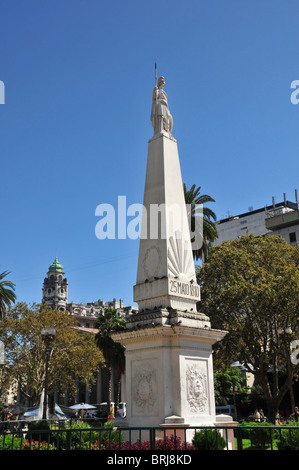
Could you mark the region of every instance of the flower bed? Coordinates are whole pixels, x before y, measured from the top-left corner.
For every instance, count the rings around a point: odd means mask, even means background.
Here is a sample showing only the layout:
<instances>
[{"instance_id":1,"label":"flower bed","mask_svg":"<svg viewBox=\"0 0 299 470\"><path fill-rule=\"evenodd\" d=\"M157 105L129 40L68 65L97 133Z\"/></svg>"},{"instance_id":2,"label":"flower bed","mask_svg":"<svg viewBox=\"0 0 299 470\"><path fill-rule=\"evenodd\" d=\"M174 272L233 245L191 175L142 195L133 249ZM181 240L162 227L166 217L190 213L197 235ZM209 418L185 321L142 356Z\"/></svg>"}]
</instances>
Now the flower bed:
<instances>
[{"instance_id":1,"label":"flower bed","mask_svg":"<svg viewBox=\"0 0 299 470\"><path fill-rule=\"evenodd\" d=\"M33 441L25 440L22 445L22 450L56 450L54 443L48 443L44 441L41 442L37 441Z\"/></svg>"},{"instance_id":2,"label":"flower bed","mask_svg":"<svg viewBox=\"0 0 299 470\"><path fill-rule=\"evenodd\" d=\"M172 435L171 437L165 437L165 439L159 439L155 441L155 450L195 450L194 446L188 443L183 442L180 437L176 437ZM131 441L126 441L121 443L111 442L110 445L108 440L105 444L105 449L114 450L151 450L150 441L142 441L138 440L134 443L129 442Z\"/></svg>"}]
</instances>

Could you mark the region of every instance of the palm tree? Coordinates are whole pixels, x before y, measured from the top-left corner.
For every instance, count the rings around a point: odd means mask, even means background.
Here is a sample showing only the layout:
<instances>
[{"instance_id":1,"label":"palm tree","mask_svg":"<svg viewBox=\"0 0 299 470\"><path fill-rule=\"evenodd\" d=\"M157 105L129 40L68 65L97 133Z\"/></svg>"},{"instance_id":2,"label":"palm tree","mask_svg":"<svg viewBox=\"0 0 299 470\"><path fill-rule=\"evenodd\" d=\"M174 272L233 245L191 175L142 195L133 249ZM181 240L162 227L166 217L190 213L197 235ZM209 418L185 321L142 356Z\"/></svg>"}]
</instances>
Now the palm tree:
<instances>
[{"instance_id":1,"label":"palm tree","mask_svg":"<svg viewBox=\"0 0 299 470\"><path fill-rule=\"evenodd\" d=\"M0 274L0 320L4 315L7 309L7 307L10 307L11 303L15 302L16 298L16 295L14 291L15 289L15 284L12 282L8 280L2 280L10 273L6 271L5 271Z\"/></svg>"},{"instance_id":2,"label":"palm tree","mask_svg":"<svg viewBox=\"0 0 299 470\"><path fill-rule=\"evenodd\" d=\"M188 191L186 188L186 184L183 185L186 205L190 207L190 214L189 212L191 226L189 231L194 232L196 226L195 221L195 216L201 216L203 220L202 229L202 233L198 235L202 236L202 246L193 249L193 258L197 261L200 257L204 263L208 253L210 243L218 237L216 225L215 226L216 217L215 213L209 208L203 205L207 202L216 202L213 198L208 195L200 195L200 191L201 187L196 188L195 183ZM194 241L194 236L190 241Z\"/></svg>"},{"instance_id":3,"label":"palm tree","mask_svg":"<svg viewBox=\"0 0 299 470\"><path fill-rule=\"evenodd\" d=\"M113 356L113 368L115 372L117 381L116 392L115 409L117 410L118 406L119 406L121 387L121 377L122 375L125 371L125 348L122 344L114 342L115 348Z\"/></svg>"},{"instance_id":4,"label":"palm tree","mask_svg":"<svg viewBox=\"0 0 299 470\"><path fill-rule=\"evenodd\" d=\"M117 363L118 358L122 361L122 357L119 346L115 343L111 337L112 333L125 328L126 324L124 317L120 316L116 310L112 308L107 308L103 315L99 315L98 320L96 326L99 330L95 337L96 344L102 352L104 357L107 369L107 391L108 397L107 401L108 407L108 413L110 412L111 404L111 386L112 368L115 363Z\"/></svg>"}]
</instances>

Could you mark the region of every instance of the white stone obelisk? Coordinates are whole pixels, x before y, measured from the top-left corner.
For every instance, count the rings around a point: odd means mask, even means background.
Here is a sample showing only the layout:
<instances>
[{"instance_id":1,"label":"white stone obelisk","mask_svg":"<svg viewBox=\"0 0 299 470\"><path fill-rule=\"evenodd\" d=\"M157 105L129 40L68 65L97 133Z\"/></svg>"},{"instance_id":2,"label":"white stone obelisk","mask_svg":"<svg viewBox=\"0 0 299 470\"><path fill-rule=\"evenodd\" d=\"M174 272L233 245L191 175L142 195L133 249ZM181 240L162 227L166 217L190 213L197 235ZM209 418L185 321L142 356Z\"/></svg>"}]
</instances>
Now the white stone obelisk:
<instances>
[{"instance_id":1,"label":"white stone obelisk","mask_svg":"<svg viewBox=\"0 0 299 470\"><path fill-rule=\"evenodd\" d=\"M190 425L215 424L215 414L212 354L212 344L222 339L227 332L211 329L209 318L196 311L196 304L200 299L200 289L196 281L195 270L177 146L177 142L172 135L172 117L169 112L167 96L164 90L164 78L160 77L154 89L151 117L155 136L149 141L144 198L144 210L142 223L136 284L134 288L134 299L139 305L139 313L127 317L127 329L113 335L113 339L122 343L126 348L126 384L127 418L123 424L131 426L165 426L169 424Z\"/></svg>"},{"instance_id":2,"label":"white stone obelisk","mask_svg":"<svg viewBox=\"0 0 299 470\"><path fill-rule=\"evenodd\" d=\"M151 118L154 130L154 136L149 142L145 187L143 205L143 213L136 284L134 288L134 300L138 303L140 311L157 306L196 310L196 302L200 300L200 290L196 283L196 277L191 245L189 228L176 139L171 136L172 120L168 107L167 96L163 89L165 82L162 76L154 88Z\"/></svg>"}]
</instances>

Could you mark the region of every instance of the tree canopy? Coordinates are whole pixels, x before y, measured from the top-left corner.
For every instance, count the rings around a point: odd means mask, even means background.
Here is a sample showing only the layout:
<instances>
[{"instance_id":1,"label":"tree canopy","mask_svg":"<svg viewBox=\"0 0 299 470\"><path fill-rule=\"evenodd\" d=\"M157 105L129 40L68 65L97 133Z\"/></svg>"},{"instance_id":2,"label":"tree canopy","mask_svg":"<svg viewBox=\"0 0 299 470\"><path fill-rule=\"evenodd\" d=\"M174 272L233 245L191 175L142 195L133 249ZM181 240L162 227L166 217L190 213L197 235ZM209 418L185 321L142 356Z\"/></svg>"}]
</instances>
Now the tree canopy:
<instances>
[{"instance_id":1,"label":"tree canopy","mask_svg":"<svg viewBox=\"0 0 299 470\"><path fill-rule=\"evenodd\" d=\"M246 395L248 392L248 388L245 383L244 378L238 368L229 366L222 369L218 369L214 371L214 377L215 399L216 406L226 405L232 402L232 392L231 388L236 389L238 395Z\"/></svg>"},{"instance_id":2,"label":"tree canopy","mask_svg":"<svg viewBox=\"0 0 299 470\"><path fill-rule=\"evenodd\" d=\"M212 249L203 267L198 269L198 280L202 287L202 297L200 309L210 317L212 326L229 332L218 345L218 357L227 364L239 359L248 371L255 375L262 387L267 401L270 415L275 414L282 399L289 388L288 377L282 385L278 385L278 372L285 369L289 359L278 331L291 327L293 340L299 338L299 246L289 246L284 239L276 236L258 236L248 235L224 243ZM291 377L299 373L299 365L291 364ZM272 379L268 378L271 370Z\"/></svg>"},{"instance_id":3,"label":"tree canopy","mask_svg":"<svg viewBox=\"0 0 299 470\"><path fill-rule=\"evenodd\" d=\"M76 390L76 379L85 383L88 387L95 381L94 376L104 361L103 356L95 344L94 335L80 332L77 321L66 312L54 311L44 304L40 305L35 304L31 307L24 303L18 303L15 307L8 311L0 325L0 337L4 343L6 364L3 370L2 387L15 381L20 385L23 396L29 398L33 405L37 404L44 386L45 372L45 345L41 336L42 328L55 327L56 335L52 347L52 351L49 364L49 378L48 389L50 393L68 390L72 396Z\"/></svg>"}]
</instances>

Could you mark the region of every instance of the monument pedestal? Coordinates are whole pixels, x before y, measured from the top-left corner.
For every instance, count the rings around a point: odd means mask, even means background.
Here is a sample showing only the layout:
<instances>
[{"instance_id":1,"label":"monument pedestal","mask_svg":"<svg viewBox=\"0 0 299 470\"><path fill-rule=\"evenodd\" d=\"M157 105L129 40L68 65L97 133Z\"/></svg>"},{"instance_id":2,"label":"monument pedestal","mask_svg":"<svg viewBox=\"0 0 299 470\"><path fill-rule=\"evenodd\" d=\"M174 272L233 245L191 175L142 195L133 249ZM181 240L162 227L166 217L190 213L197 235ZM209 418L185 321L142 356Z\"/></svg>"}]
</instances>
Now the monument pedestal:
<instances>
[{"instance_id":1,"label":"monument pedestal","mask_svg":"<svg viewBox=\"0 0 299 470\"><path fill-rule=\"evenodd\" d=\"M126 348L126 380L127 416L124 425L141 427L167 425L176 426L214 425L216 421L214 395L212 353L212 345L223 338L226 332L211 329L207 317L199 313L172 311L165 309L157 309L147 313L131 315L128 320L127 329L114 334L113 339L122 343Z\"/></svg>"}]
</instances>

